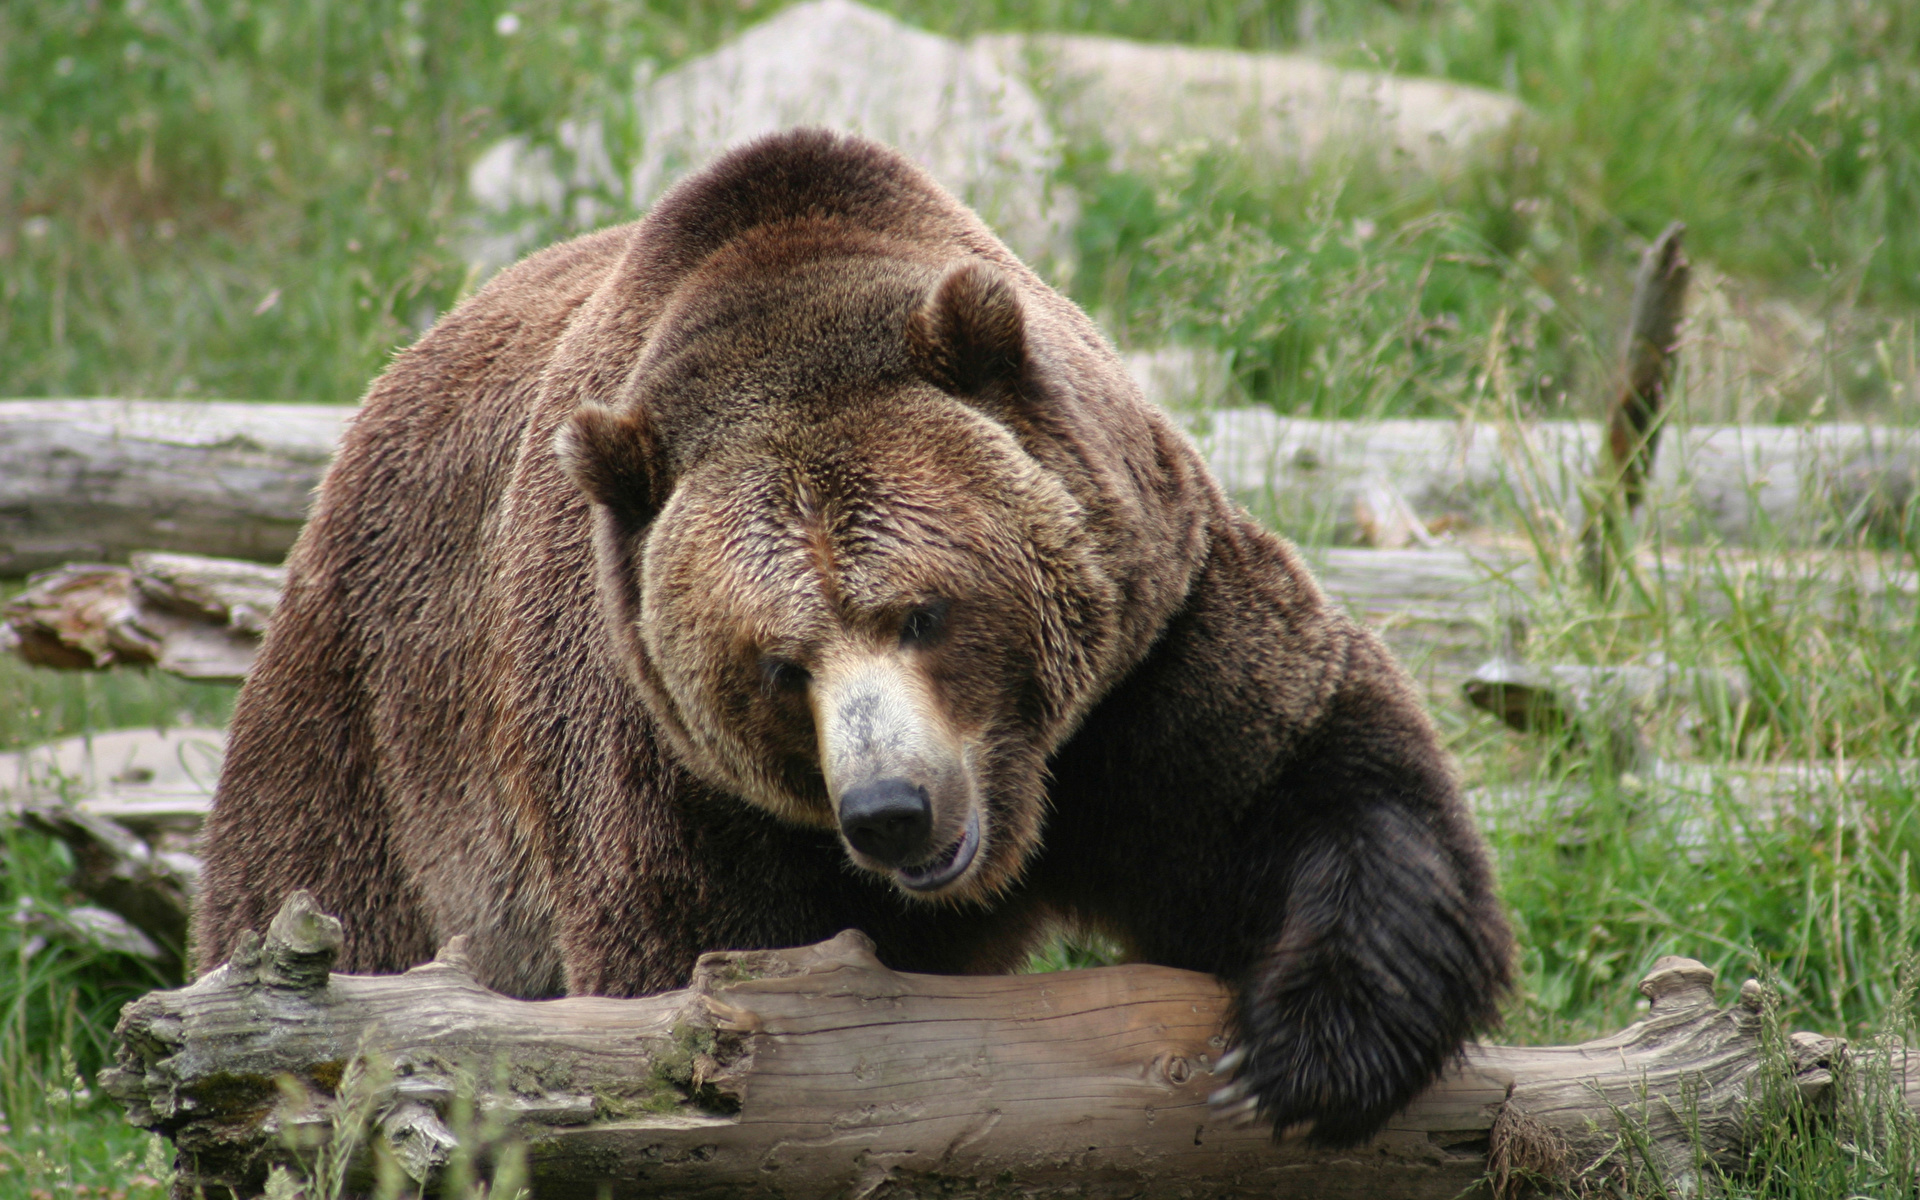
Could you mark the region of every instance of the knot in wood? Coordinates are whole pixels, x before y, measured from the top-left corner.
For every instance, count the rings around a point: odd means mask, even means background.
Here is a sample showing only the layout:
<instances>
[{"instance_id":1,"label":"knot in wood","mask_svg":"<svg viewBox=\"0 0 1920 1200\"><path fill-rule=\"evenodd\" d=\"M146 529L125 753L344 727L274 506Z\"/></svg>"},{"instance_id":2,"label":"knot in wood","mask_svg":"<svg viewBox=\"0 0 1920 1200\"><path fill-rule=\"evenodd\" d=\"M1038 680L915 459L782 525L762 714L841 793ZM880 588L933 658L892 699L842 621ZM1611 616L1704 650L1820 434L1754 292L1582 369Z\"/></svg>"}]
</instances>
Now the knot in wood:
<instances>
[{"instance_id":1,"label":"knot in wood","mask_svg":"<svg viewBox=\"0 0 1920 1200\"><path fill-rule=\"evenodd\" d=\"M236 985L252 983L258 979L262 955L262 938L256 931L250 929L242 931L236 941L224 968L227 980Z\"/></svg>"},{"instance_id":2,"label":"knot in wood","mask_svg":"<svg viewBox=\"0 0 1920 1200\"><path fill-rule=\"evenodd\" d=\"M1160 1063L1163 1076L1172 1085L1179 1086L1188 1083L1193 1075L1193 1065L1186 1057L1176 1054L1164 1056Z\"/></svg>"},{"instance_id":3,"label":"knot in wood","mask_svg":"<svg viewBox=\"0 0 1920 1200\"><path fill-rule=\"evenodd\" d=\"M468 936L463 934L453 937L439 949L433 961L434 966L458 972L472 978L474 973L468 953Z\"/></svg>"},{"instance_id":4,"label":"knot in wood","mask_svg":"<svg viewBox=\"0 0 1920 1200\"><path fill-rule=\"evenodd\" d=\"M270 926L261 953L259 980L267 985L302 991L313 991L324 987L343 942L342 926L336 918L321 912L310 893L300 889L286 898Z\"/></svg>"},{"instance_id":5,"label":"knot in wood","mask_svg":"<svg viewBox=\"0 0 1920 1200\"><path fill-rule=\"evenodd\" d=\"M1847 1044L1846 1040L1805 1031L1791 1033L1788 1040L1793 1063L1797 1071L1805 1071L1816 1067L1823 1068L1832 1067L1843 1057Z\"/></svg>"},{"instance_id":6,"label":"knot in wood","mask_svg":"<svg viewBox=\"0 0 1920 1200\"><path fill-rule=\"evenodd\" d=\"M1652 970L1639 984L1640 993L1650 999L1652 1015L1661 1015L1714 1003L1715 971L1696 960L1678 956L1665 956L1656 961Z\"/></svg>"}]
</instances>

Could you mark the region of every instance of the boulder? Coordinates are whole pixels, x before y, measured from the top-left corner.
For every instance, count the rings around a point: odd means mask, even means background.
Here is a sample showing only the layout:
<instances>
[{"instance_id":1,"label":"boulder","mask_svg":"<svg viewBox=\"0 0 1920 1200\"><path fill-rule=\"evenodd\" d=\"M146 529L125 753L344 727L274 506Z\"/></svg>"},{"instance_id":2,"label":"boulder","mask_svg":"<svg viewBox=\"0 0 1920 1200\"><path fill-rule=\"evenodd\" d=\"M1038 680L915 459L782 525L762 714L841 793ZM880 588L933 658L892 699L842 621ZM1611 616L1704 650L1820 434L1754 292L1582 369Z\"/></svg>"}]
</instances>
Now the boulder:
<instances>
[{"instance_id":1,"label":"boulder","mask_svg":"<svg viewBox=\"0 0 1920 1200\"><path fill-rule=\"evenodd\" d=\"M808 0L746 31L732 42L649 81L636 99L642 150L631 171L629 194L636 208L644 208L678 177L703 165L724 150L767 133L799 125L817 125L864 134L904 150L981 214L1022 256L1043 267L1065 257L1075 211L1064 191L1049 185L1059 165L1058 142L1038 96L1025 78L1020 63L977 42L963 42L919 30L852 0Z\"/></svg>"},{"instance_id":2,"label":"boulder","mask_svg":"<svg viewBox=\"0 0 1920 1200\"><path fill-rule=\"evenodd\" d=\"M993 34L960 41L921 30L851 0L810 0L792 6L712 51L657 75L643 70L631 113L639 144L632 162L617 162L604 131L618 114L583 114L561 123L551 145L516 137L488 148L470 170L469 189L490 218L473 252L489 265L502 265L562 228L580 230L643 210L673 181L729 148L761 134L798 125L820 125L864 134L898 146L979 211L1022 256L1056 279L1069 263L1077 204L1059 176L1063 143L1105 147L1120 168L1148 173L1179 170L1195 151L1242 155L1255 170L1291 171L1329 152L1366 154L1391 167L1438 173L1459 169L1484 139L1509 125L1523 109L1513 97L1463 85L1332 66L1305 55L1247 52L1074 35Z\"/></svg>"},{"instance_id":3,"label":"boulder","mask_svg":"<svg viewBox=\"0 0 1920 1200\"><path fill-rule=\"evenodd\" d=\"M996 50L926 32L850 0L808 0L756 25L714 51L654 76L644 72L633 103L639 150L633 162L616 167L609 157L599 118L563 122L560 146L542 146L520 137L493 146L476 161L468 179L474 196L496 218L475 251L493 265L533 248L531 214L558 217L576 229L643 210L676 180L726 150L765 133L798 125L822 126L865 134L900 148L983 215L1017 252L1044 271L1057 272L1069 256L1076 211L1070 192L1054 182L1060 163L1058 140L1023 69ZM628 213L607 212L601 196L623 192ZM608 187L618 173L625 188Z\"/></svg>"},{"instance_id":4,"label":"boulder","mask_svg":"<svg viewBox=\"0 0 1920 1200\"><path fill-rule=\"evenodd\" d=\"M1195 151L1242 157L1256 171L1291 172L1329 155L1363 155L1384 167L1447 175L1472 162L1482 143L1511 125L1525 109L1517 99L1488 89L1385 72L1340 68L1303 54L1249 52L1079 35L991 35L974 41L1010 67L1026 63L1048 99L1061 133L1074 145L1104 145L1116 166L1150 175L1176 168Z\"/></svg>"}]
</instances>

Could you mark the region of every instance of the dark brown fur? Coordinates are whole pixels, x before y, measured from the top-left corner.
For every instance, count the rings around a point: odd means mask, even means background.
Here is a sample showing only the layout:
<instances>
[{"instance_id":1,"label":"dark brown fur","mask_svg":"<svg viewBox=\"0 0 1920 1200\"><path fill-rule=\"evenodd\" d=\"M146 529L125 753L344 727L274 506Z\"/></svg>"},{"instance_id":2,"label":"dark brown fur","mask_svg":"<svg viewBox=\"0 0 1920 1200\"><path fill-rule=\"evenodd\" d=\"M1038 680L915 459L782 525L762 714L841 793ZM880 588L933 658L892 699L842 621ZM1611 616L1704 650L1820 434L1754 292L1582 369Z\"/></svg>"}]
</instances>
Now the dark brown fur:
<instances>
[{"instance_id":1,"label":"dark brown fur","mask_svg":"<svg viewBox=\"0 0 1920 1200\"><path fill-rule=\"evenodd\" d=\"M1240 1076L1281 1126L1309 1120L1321 1141L1353 1141L1379 1128L1492 1013L1508 977L1508 937L1483 858L1428 720L1380 642L1329 605L1290 548L1226 502L1188 441L1139 396L1104 338L921 172L873 144L808 131L756 142L678 187L643 220L534 255L448 316L373 385L293 554L288 591L237 712L207 843L196 961L214 965L298 887L345 920L344 970L400 971L464 933L483 979L509 993L645 994L682 985L701 950L804 944L856 926L900 969L981 972L1017 964L1042 922L1063 917L1109 931L1141 959L1219 973L1239 987ZM882 663L928 717L914 728L952 785L934 801L936 835L950 843L976 808L985 832L974 868L933 901L908 895L841 844L820 697L843 664Z\"/></svg>"}]
</instances>

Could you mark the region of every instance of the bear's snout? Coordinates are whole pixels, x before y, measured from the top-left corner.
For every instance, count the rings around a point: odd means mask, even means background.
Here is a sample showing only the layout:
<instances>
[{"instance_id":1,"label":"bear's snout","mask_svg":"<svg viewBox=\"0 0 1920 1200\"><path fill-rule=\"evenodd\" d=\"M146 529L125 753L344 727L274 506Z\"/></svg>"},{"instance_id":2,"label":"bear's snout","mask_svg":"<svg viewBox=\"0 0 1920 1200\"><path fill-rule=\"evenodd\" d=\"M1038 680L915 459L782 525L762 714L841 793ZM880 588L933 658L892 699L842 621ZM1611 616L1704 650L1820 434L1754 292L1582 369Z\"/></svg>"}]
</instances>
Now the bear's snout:
<instances>
[{"instance_id":1,"label":"bear's snout","mask_svg":"<svg viewBox=\"0 0 1920 1200\"><path fill-rule=\"evenodd\" d=\"M937 893L966 875L981 839L980 818L964 739L954 730L934 687L908 654L854 652L830 657L814 674L811 692L819 733L822 772L837 813L839 829L856 864L889 875L912 893Z\"/></svg>"},{"instance_id":2,"label":"bear's snout","mask_svg":"<svg viewBox=\"0 0 1920 1200\"><path fill-rule=\"evenodd\" d=\"M885 778L850 789L841 796L839 807L840 825L846 840L859 852L888 867L901 867L927 856L932 832L932 807L925 788L903 778Z\"/></svg>"}]
</instances>

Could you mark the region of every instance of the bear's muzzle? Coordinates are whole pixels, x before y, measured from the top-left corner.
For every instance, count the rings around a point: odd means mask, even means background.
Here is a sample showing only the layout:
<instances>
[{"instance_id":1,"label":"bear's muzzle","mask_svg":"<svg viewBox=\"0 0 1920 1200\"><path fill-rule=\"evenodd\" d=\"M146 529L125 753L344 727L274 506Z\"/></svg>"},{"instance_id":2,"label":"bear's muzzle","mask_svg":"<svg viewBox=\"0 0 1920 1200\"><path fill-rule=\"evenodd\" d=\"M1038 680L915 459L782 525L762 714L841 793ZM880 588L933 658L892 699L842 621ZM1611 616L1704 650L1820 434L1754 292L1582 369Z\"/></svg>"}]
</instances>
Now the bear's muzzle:
<instances>
[{"instance_id":1,"label":"bear's muzzle","mask_svg":"<svg viewBox=\"0 0 1920 1200\"><path fill-rule=\"evenodd\" d=\"M819 738L821 768L836 809L840 831L855 864L889 876L909 891L923 894L940 891L968 874L983 839L982 819L962 739L952 727L932 687L908 652L848 655L816 672L811 696Z\"/></svg>"}]
</instances>

